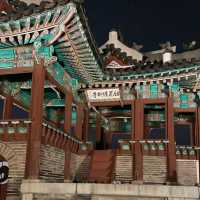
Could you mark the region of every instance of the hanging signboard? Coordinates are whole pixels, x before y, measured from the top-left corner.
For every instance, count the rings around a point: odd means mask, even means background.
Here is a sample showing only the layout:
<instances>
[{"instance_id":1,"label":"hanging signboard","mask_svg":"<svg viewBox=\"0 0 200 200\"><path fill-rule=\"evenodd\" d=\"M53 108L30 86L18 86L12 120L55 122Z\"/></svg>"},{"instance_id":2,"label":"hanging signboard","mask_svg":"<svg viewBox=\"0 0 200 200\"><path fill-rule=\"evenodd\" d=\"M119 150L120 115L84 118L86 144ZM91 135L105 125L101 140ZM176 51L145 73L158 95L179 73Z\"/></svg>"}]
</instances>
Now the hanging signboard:
<instances>
[{"instance_id":1,"label":"hanging signboard","mask_svg":"<svg viewBox=\"0 0 200 200\"><path fill-rule=\"evenodd\" d=\"M94 90L96 89L87 90L86 93L87 97L90 102L96 102L113 101L120 101L120 92L119 88L113 88L111 89L100 89Z\"/></svg>"}]
</instances>

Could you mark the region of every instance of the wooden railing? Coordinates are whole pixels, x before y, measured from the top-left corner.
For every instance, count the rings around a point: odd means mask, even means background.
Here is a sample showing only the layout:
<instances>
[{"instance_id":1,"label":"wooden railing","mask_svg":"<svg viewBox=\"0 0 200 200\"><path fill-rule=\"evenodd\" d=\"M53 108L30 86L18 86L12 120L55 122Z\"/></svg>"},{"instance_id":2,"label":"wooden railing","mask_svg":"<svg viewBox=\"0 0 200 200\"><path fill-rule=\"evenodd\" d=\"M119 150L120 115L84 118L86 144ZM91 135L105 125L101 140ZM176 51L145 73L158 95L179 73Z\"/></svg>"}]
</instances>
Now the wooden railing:
<instances>
[{"instance_id":1,"label":"wooden railing","mask_svg":"<svg viewBox=\"0 0 200 200\"><path fill-rule=\"evenodd\" d=\"M31 123L33 123L29 120L1 120L0 123L0 139L3 141L9 141L13 140L18 141L22 141L27 140L28 132L29 134Z\"/></svg>"},{"instance_id":2,"label":"wooden railing","mask_svg":"<svg viewBox=\"0 0 200 200\"><path fill-rule=\"evenodd\" d=\"M139 143L141 148L142 148L143 154L144 155L166 155L167 145L170 142L167 140L134 140L130 141L126 140L121 140L119 141L120 147L120 152L130 152L131 150L134 151L134 145Z\"/></svg>"},{"instance_id":3,"label":"wooden railing","mask_svg":"<svg viewBox=\"0 0 200 200\"><path fill-rule=\"evenodd\" d=\"M185 159L194 160L198 160L199 158L199 153L200 147L188 146L176 146L176 155L177 159Z\"/></svg>"},{"instance_id":4,"label":"wooden railing","mask_svg":"<svg viewBox=\"0 0 200 200\"><path fill-rule=\"evenodd\" d=\"M42 124L42 143L46 145L50 144L49 145L57 147L65 150L70 149L70 151L75 152L77 152L76 153L80 151L82 152L90 150L92 147L90 143L84 143L84 142L79 140L73 136L72 136L68 133L66 133L63 131L57 128L56 128L46 122Z\"/></svg>"}]
</instances>

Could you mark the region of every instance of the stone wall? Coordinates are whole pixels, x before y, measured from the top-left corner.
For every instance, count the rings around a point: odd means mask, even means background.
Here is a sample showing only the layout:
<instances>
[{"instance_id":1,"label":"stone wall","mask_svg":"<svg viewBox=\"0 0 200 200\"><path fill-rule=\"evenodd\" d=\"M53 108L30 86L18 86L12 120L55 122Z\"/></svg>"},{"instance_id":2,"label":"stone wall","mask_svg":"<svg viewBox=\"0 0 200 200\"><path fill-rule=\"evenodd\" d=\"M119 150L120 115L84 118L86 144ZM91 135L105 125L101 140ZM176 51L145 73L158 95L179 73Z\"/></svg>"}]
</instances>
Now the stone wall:
<instances>
[{"instance_id":1,"label":"stone wall","mask_svg":"<svg viewBox=\"0 0 200 200\"><path fill-rule=\"evenodd\" d=\"M81 155L73 154L72 152L71 156L70 169L71 180L81 182L85 182L88 178L89 174L90 164L91 156L89 155Z\"/></svg>"},{"instance_id":2,"label":"stone wall","mask_svg":"<svg viewBox=\"0 0 200 200\"><path fill-rule=\"evenodd\" d=\"M164 156L143 156L143 176L144 182L149 183L165 183L167 178L167 158Z\"/></svg>"},{"instance_id":3,"label":"stone wall","mask_svg":"<svg viewBox=\"0 0 200 200\"><path fill-rule=\"evenodd\" d=\"M198 183L199 183L199 161L195 160L186 160L178 159L176 160L177 168L177 180L178 184L183 185L194 185Z\"/></svg>"},{"instance_id":4,"label":"stone wall","mask_svg":"<svg viewBox=\"0 0 200 200\"><path fill-rule=\"evenodd\" d=\"M83 183L79 184L73 183L39 183L30 180L22 183L21 190L23 196L23 200L32 200L31 195L35 197L35 200L63 200L63 197L66 197L66 200L118 200L164 200L164 199L169 200L195 200L199 199L200 193L199 187L191 186L172 186L156 184L142 184L144 185L138 184L91 184Z\"/></svg>"},{"instance_id":5,"label":"stone wall","mask_svg":"<svg viewBox=\"0 0 200 200\"><path fill-rule=\"evenodd\" d=\"M49 182L63 182L64 180L64 168L65 158L65 154L64 150L51 146L47 145L47 146L42 145L41 147L40 162L40 178Z\"/></svg>"},{"instance_id":6,"label":"stone wall","mask_svg":"<svg viewBox=\"0 0 200 200\"><path fill-rule=\"evenodd\" d=\"M123 183L128 183L132 182L133 178L133 158L131 154L121 154L116 156L115 169L115 180L118 181L119 181Z\"/></svg>"},{"instance_id":7,"label":"stone wall","mask_svg":"<svg viewBox=\"0 0 200 200\"><path fill-rule=\"evenodd\" d=\"M26 142L0 142L0 155L1 155L8 161L9 169L9 176L7 194L8 198L7 199L17 200L20 199L20 187L22 180L24 177L25 172L26 152L26 146L27 148Z\"/></svg>"}]
</instances>

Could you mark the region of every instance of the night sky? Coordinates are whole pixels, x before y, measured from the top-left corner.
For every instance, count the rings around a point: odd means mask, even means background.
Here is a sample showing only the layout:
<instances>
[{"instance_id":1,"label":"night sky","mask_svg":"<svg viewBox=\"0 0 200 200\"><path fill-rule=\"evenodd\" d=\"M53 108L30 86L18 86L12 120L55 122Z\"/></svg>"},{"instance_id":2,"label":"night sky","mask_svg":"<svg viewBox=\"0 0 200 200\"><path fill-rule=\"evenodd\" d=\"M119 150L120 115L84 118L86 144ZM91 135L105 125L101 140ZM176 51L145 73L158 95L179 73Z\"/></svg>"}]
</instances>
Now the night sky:
<instances>
[{"instance_id":1,"label":"night sky","mask_svg":"<svg viewBox=\"0 0 200 200\"><path fill-rule=\"evenodd\" d=\"M98 45L102 45L108 38L108 32L113 28L120 30L123 36L125 43L131 45L134 41L139 44L143 44L145 51L158 49L159 48L158 44L163 42L170 41L174 44L177 44L179 50L181 50L182 44L184 42L188 42L193 40L200 41L200 0L85 0L86 14L88 18L91 30L95 38Z\"/></svg>"}]
</instances>

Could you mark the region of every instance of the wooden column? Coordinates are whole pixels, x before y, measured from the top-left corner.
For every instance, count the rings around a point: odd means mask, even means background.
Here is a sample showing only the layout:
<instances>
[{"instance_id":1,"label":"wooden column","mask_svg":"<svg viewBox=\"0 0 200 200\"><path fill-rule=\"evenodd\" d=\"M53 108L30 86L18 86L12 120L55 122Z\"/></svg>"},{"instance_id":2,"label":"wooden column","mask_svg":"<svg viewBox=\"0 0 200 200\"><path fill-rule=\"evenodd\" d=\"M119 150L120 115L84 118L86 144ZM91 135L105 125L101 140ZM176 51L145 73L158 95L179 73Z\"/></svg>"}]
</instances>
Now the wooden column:
<instances>
[{"instance_id":1,"label":"wooden column","mask_svg":"<svg viewBox=\"0 0 200 200\"><path fill-rule=\"evenodd\" d=\"M31 179L38 179L39 177L40 165L40 154L41 140L42 132L43 112L43 102L44 94L45 74L45 70L43 61L42 60L40 64L35 64L34 67L32 77L31 106L31 118L32 122L31 129L28 136L27 154L26 173L26 178Z\"/></svg>"},{"instance_id":2,"label":"wooden column","mask_svg":"<svg viewBox=\"0 0 200 200\"><path fill-rule=\"evenodd\" d=\"M84 109L84 116L83 131L83 140L86 142L88 139L88 135L89 121L89 111L86 107L86 109Z\"/></svg>"},{"instance_id":3,"label":"wooden column","mask_svg":"<svg viewBox=\"0 0 200 200\"><path fill-rule=\"evenodd\" d=\"M167 98L166 107L166 122L167 138L169 142L167 150L168 166L168 181L171 182L176 182L176 149L175 144L174 127L174 117L173 100L173 96L172 98L171 96Z\"/></svg>"},{"instance_id":4,"label":"wooden column","mask_svg":"<svg viewBox=\"0 0 200 200\"><path fill-rule=\"evenodd\" d=\"M101 118L100 114L97 113L96 118L96 143L97 143L101 141Z\"/></svg>"},{"instance_id":5,"label":"wooden column","mask_svg":"<svg viewBox=\"0 0 200 200\"><path fill-rule=\"evenodd\" d=\"M76 130L75 128L76 132L76 137L80 140L82 140L83 134L83 106L79 103L78 102L77 109L77 115Z\"/></svg>"},{"instance_id":6,"label":"wooden column","mask_svg":"<svg viewBox=\"0 0 200 200\"><path fill-rule=\"evenodd\" d=\"M71 132L72 116L72 106L73 96L72 92L68 91L65 96L65 106L64 121L64 130L66 133L70 133Z\"/></svg>"},{"instance_id":7,"label":"wooden column","mask_svg":"<svg viewBox=\"0 0 200 200\"><path fill-rule=\"evenodd\" d=\"M69 144L66 145L68 146L67 149L65 151L65 156L64 171L64 180L68 182L70 179L70 170L71 156L71 152L69 148Z\"/></svg>"},{"instance_id":8,"label":"wooden column","mask_svg":"<svg viewBox=\"0 0 200 200\"><path fill-rule=\"evenodd\" d=\"M73 96L72 92L68 91L67 92L65 96L65 105L64 122L64 132L69 133L71 132L72 118L72 106ZM70 179L70 170L71 152L70 145L69 141L66 141L65 144L65 155L64 172L64 178L67 183Z\"/></svg>"},{"instance_id":9,"label":"wooden column","mask_svg":"<svg viewBox=\"0 0 200 200\"><path fill-rule=\"evenodd\" d=\"M142 100L138 99L136 99L132 105L132 127L133 125L132 132L132 140L137 141L139 141L143 139L144 120L144 106ZM142 181L143 179L143 158L142 147L140 143L138 142L136 142L133 147L133 154L134 158L133 158L135 165L133 173L134 180L138 181Z\"/></svg>"},{"instance_id":10,"label":"wooden column","mask_svg":"<svg viewBox=\"0 0 200 200\"><path fill-rule=\"evenodd\" d=\"M12 119L12 111L13 101L13 97L11 96L7 96L5 100L4 107L3 119L5 120Z\"/></svg>"},{"instance_id":11,"label":"wooden column","mask_svg":"<svg viewBox=\"0 0 200 200\"><path fill-rule=\"evenodd\" d=\"M193 145L198 146L200 146L200 107L198 106L196 110L196 113L195 118L196 116L195 123L195 144Z\"/></svg>"}]
</instances>

